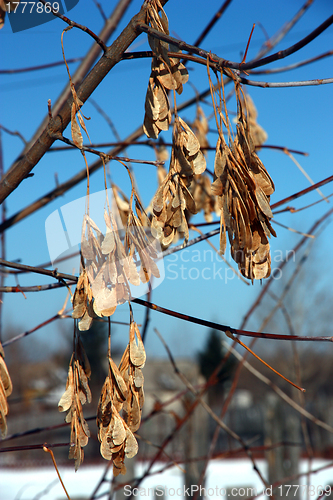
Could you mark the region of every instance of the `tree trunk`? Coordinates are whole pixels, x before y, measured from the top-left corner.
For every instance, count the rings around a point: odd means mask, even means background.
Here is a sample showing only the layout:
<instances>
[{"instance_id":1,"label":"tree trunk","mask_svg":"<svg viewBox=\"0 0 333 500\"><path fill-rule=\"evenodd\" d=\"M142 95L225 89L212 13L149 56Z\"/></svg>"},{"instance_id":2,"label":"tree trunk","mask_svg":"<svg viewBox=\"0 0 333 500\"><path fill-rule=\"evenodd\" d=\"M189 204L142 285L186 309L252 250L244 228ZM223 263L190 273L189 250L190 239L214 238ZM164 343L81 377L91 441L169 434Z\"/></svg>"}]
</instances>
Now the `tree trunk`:
<instances>
[{"instance_id":1,"label":"tree trunk","mask_svg":"<svg viewBox=\"0 0 333 500\"><path fill-rule=\"evenodd\" d=\"M300 421L298 416L285 411L286 407L281 402L279 398L273 394L269 394L266 401L265 438L265 445L269 446L283 442L292 443L296 443L290 446L281 445L266 452L268 464L268 481L269 485L282 481L282 479L298 473L299 467L300 446L295 445L301 443L300 434ZM272 493L279 499L290 499L291 495L295 500L299 500L299 493L296 487L298 480L293 479L290 491L288 490L289 486L283 484L273 489Z\"/></svg>"}]
</instances>

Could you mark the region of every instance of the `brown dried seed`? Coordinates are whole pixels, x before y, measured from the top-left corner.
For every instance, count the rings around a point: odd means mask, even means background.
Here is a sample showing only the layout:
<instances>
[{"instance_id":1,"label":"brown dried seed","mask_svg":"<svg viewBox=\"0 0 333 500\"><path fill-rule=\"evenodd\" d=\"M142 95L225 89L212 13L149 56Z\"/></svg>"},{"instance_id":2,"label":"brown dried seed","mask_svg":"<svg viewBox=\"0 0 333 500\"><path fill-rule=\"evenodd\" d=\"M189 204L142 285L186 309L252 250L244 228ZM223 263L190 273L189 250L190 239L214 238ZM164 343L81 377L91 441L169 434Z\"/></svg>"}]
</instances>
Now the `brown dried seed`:
<instances>
[{"instance_id":1,"label":"brown dried seed","mask_svg":"<svg viewBox=\"0 0 333 500\"><path fill-rule=\"evenodd\" d=\"M146 115L144 119L143 128L143 130L147 137L157 139L159 134L159 130L158 128L152 120Z\"/></svg>"},{"instance_id":2,"label":"brown dried seed","mask_svg":"<svg viewBox=\"0 0 333 500\"><path fill-rule=\"evenodd\" d=\"M83 394L84 394L84 400L82 401L80 397L80 399L82 404L83 404L87 401L89 404L91 401L91 392L89 387L87 375L85 373L83 367L78 363L80 362L76 362L76 369L77 369L80 380L81 385Z\"/></svg>"},{"instance_id":3,"label":"brown dried seed","mask_svg":"<svg viewBox=\"0 0 333 500\"><path fill-rule=\"evenodd\" d=\"M3 385L5 396L7 397L12 393L12 389L13 389L12 383L6 364L4 359L4 355L0 355L0 379ZM1 350L2 348L1 344L0 342Z\"/></svg>"},{"instance_id":4,"label":"brown dried seed","mask_svg":"<svg viewBox=\"0 0 333 500\"><path fill-rule=\"evenodd\" d=\"M89 330L93 321L93 317L94 315L93 310L91 304L89 304L89 306L86 310L83 316L79 322L78 325L79 330L81 331L85 331Z\"/></svg>"},{"instance_id":5,"label":"brown dried seed","mask_svg":"<svg viewBox=\"0 0 333 500\"><path fill-rule=\"evenodd\" d=\"M125 441L126 437L126 431L124 426L123 421L119 415L115 414L114 415L114 424L112 434L113 442L115 446L120 445Z\"/></svg>"},{"instance_id":6,"label":"brown dried seed","mask_svg":"<svg viewBox=\"0 0 333 500\"><path fill-rule=\"evenodd\" d=\"M138 444L135 437L134 436L130 429L127 429L127 432L125 446L124 450L127 458L133 458L138 452Z\"/></svg>"},{"instance_id":7,"label":"brown dried seed","mask_svg":"<svg viewBox=\"0 0 333 500\"><path fill-rule=\"evenodd\" d=\"M144 378L141 369L137 367L135 367L134 376L134 383L136 388L138 388L142 387L144 383Z\"/></svg>"},{"instance_id":8,"label":"brown dried seed","mask_svg":"<svg viewBox=\"0 0 333 500\"><path fill-rule=\"evenodd\" d=\"M139 401L137 393L130 388L128 397L125 403L123 408L124 414L124 418L126 423L133 433L134 432L139 429L141 421L141 413Z\"/></svg>"},{"instance_id":9,"label":"brown dried seed","mask_svg":"<svg viewBox=\"0 0 333 500\"><path fill-rule=\"evenodd\" d=\"M72 139L74 143L77 147L81 149L83 145L83 139L81 131L78 123L76 117L76 110L77 110L75 102L72 103L71 114L71 131Z\"/></svg>"},{"instance_id":10,"label":"brown dried seed","mask_svg":"<svg viewBox=\"0 0 333 500\"><path fill-rule=\"evenodd\" d=\"M146 356L143 343L141 337L140 332L135 322L132 321L130 325L130 334L129 353L130 359L133 364L134 365L141 368L144 366L146 360ZM137 342L136 344L135 337L135 333L137 337Z\"/></svg>"},{"instance_id":11,"label":"brown dried seed","mask_svg":"<svg viewBox=\"0 0 333 500\"><path fill-rule=\"evenodd\" d=\"M73 370L71 364L69 367L68 375L65 392L61 398L58 404L58 408L60 412L67 411L71 406L74 399L74 383Z\"/></svg>"},{"instance_id":12,"label":"brown dried seed","mask_svg":"<svg viewBox=\"0 0 333 500\"><path fill-rule=\"evenodd\" d=\"M108 254L114 250L115 246L115 242L114 233L110 231L107 231L105 235L104 239L101 246L101 250L103 254Z\"/></svg>"},{"instance_id":13,"label":"brown dried seed","mask_svg":"<svg viewBox=\"0 0 333 500\"><path fill-rule=\"evenodd\" d=\"M119 369L112 359L113 358L109 358L110 369L117 387L117 390L122 400L125 401L127 396L127 388L123 378L119 370Z\"/></svg>"}]
</instances>

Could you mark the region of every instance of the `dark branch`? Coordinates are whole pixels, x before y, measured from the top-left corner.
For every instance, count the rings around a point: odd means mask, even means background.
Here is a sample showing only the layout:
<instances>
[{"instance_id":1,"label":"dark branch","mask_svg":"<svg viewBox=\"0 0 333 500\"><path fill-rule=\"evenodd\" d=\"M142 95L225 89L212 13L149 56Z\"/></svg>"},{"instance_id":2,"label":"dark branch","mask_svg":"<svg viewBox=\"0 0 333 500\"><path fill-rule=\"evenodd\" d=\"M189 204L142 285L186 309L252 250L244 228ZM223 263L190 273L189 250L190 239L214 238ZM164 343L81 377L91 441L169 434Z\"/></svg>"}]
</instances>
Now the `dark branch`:
<instances>
[{"instance_id":1,"label":"dark branch","mask_svg":"<svg viewBox=\"0 0 333 500\"><path fill-rule=\"evenodd\" d=\"M333 341L333 337L329 336L319 336L315 337L301 336L294 336L279 334L272 334L259 332L255 332L238 329L235 329L229 326L216 323L191 316L167 309L139 298L133 298L132 302L151 308L151 309L182 320L224 332L230 332L235 335L267 339L276 340L299 341L317 341L331 342Z\"/></svg>"},{"instance_id":2,"label":"dark branch","mask_svg":"<svg viewBox=\"0 0 333 500\"><path fill-rule=\"evenodd\" d=\"M71 275L56 272L58 271L56 270L49 270L41 268L25 265L19 263L11 262L1 259L0 260L0 265L7 267L26 271L27 272L31 272L48 276L50 276L56 279L68 280L73 281L73 278L76 282L77 278L76 277Z\"/></svg>"}]
</instances>

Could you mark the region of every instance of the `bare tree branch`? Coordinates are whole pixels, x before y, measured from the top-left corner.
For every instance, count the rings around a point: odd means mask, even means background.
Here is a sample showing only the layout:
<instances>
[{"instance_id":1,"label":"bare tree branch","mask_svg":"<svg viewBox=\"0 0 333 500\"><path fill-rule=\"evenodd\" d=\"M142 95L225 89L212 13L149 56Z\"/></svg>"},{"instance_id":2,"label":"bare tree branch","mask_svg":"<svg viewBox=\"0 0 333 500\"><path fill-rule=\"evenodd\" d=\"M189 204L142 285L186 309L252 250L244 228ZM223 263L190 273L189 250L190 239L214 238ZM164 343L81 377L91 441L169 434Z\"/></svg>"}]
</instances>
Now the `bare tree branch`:
<instances>
[{"instance_id":1,"label":"bare tree branch","mask_svg":"<svg viewBox=\"0 0 333 500\"><path fill-rule=\"evenodd\" d=\"M238 70L243 72L254 68L266 65L270 63L284 58L296 52L308 44L320 35L324 31L333 24L333 14L317 28L304 38L289 48L279 51L269 56L246 63L238 63L227 60L204 50L204 49L185 43L158 31L144 24L141 25L139 29L152 36L175 45L180 49L196 54L217 64L217 68L228 68Z\"/></svg>"},{"instance_id":2,"label":"bare tree branch","mask_svg":"<svg viewBox=\"0 0 333 500\"><path fill-rule=\"evenodd\" d=\"M23 156L16 161L0 181L0 203L23 181L54 142L57 135L62 133L69 123L71 118L71 111L72 97L62 104L59 110L53 108L53 112L57 117L52 121L50 121L34 144ZM136 38L139 33L137 30L138 25L145 20L145 8L142 8L138 14L134 17L112 45L108 48L106 52L79 86L77 90L78 98L84 103L103 79L120 60L121 56ZM65 96L62 95L62 103Z\"/></svg>"},{"instance_id":3,"label":"bare tree branch","mask_svg":"<svg viewBox=\"0 0 333 500\"><path fill-rule=\"evenodd\" d=\"M14 74L28 72L37 71L52 68L52 67L63 66L64 63L63 60L55 62L41 65L22 68L12 69L0 69L0 74ZM67 64L70 64L81 61L85 58L82 57L79 57L75 58L67 59Z\"/></svg>"}]
</instances>

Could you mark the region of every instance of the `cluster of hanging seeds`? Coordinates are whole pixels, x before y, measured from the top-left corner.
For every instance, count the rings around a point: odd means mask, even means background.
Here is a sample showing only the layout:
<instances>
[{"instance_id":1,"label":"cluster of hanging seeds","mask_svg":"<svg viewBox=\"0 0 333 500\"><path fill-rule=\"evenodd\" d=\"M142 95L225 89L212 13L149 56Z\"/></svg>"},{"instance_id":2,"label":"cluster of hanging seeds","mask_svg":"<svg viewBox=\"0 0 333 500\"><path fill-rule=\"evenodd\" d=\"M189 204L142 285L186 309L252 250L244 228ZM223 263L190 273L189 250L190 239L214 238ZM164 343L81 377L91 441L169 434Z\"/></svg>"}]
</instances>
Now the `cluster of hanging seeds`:
<instances>
[{"instance_id":1,"label":"cluster of hanging seeds","mask_svg":"<svg viewBox=\"0 0 333 500\"><path fill-rule=\"evenodd\" d=\"M91 403L91 392L88 383L91 373L90 365L79 336L75 334L75 348L70 361L67 381L66 385L66 389L58 404L59 412L67 411L65 421L71 424L70 447L69 458L75 460L75 470L77 470L83 461L84 455L83 447L87 446L90 434L87 422L84 419L82 406L87 402Z\"/></svg>"},{"instance_id":2,"label":"cluster of hanging seeds","mask_svg":"<svg viewBox=\"0 0 333 500\"><path fill-rule=\"evenodd\" d=\"M138 445L134 433L140 427L142 411L144 400L142 369L145 363L146 355L139 330L131 315L129 344L126 348L118 368L109 355L109 373L105 381L101 394L98 406L97 416L98 438L101 444L100 449L102 457L113 462L113 470L114 476L127 473L124 463L125 457L130 458L134 457L138 451Z\"/></svg>"},{"instance_id":3,"label":"cluster of hanging seeds","mask_svg":"<svg viewBox=\"0 0 333 500\"><path fill-rule=\"evenodd\" d=\"M94 317L107 317L112 315L118 305L130 300L130 284L137 286L142 282L147 283L152 275L159 278L159 272L154 260L159 256L154 241L150 234L150 222L137 198L136 199L136 216L128 204L127 227L125 241L121 240L115 218L110 210L105 209L104 216L106 231L104 235L88 214L84 216L82 231L81 250L82 268L73 299L73 318L80 319L79 330L89 330Z\"/></svg>"},{"instance_id":4,"label":"cluster of hanging seeds","mask_svg":"<svg viewBox=\"0 0 333 500\"><path fill-rule=\"evenodd\" d=\"M222 99L218 110L220 117L219 138L217 143L214 169L215 179L212 185L212 191L218 198L219 207L221 211L220 250L223 255L226 247L226 233L228 233L231 249L231 254L243 276L252 280L270 277L271 263L269 239L271 235L276 236L275 232L271 226L270 221L273 216L270 207L270 196L274 191L274 184L257 154L251 133L245 99L240 84L235 81L235 90L237 102L237 129L236 136L233 140L226 108L223 116ZM222 130L222 122L226 127L229 138L229 145L225 140Z\"/></svg>"},{"instance_id":5,"label":"cluster of hanging seeds","mask_svg":"<svg viewBox=\"0 0 333 500\"><path fill-rule=\"evenodd\" d=\"M169 172L159 187L152 202L153 218L151 227L153 236L159 239L162 247L167 247L173 242L177 230L184 234L185 242L189 239L189 234L187 220L185 216L185 209L193 214L197 212L194 199L189 189L192 179L195 174L200 174L206 169L206 162L204 156L201 151L199 142L195 135L187 124L180 117L175 116L173 132L173 142Z\"/></svg>"},{"instance_id":6,"label":"cluster of hanging seeds","mask_svg":"<svg viewBox=\"0 0 333 500\"><path fill-rule=\"evenodd\" d=\"M151 48L154 54L152 61L152 68L149 80L145 103L145 114L143 128L147 137L156 139L162 130L167 131L171 122L171 113L168 95L168 90L175 90L178 94L182 93L184 83L188 82L188 73L186 67L182 64L178 58L172 58L168 56L168 51L177 52L181 55L181 51L175 46L170 47L169 43L158 40L154 37L148 36L148 40ZM168 20L166 15L159 0L153 0L148 4L146 25L147 24L164 34L169 35Z\"/></svg>"},{"instance_id":7,"label":"cluster of hanging seeds","mask_svg":"<svg viewBox=\"0 0 333 500\"><path fill-rule=\"evenodd\" d=\"M114 476L127 473L124 463L125 457L130 458L134 457L138 451L138 445L134 434L140 426L144 399L144 378L142 372L146 359L146 354L139 329L133 318L132 310L130 307L130 318L129 341L118 367L112 359L110 347L108 354L109 373L105 380L98 403L97 418L98 438L101 444L100 448L101 456L107 460L112 460ZM67 411L65 421L71 424L71 432L69 458L75 459L75 469L77 470L83 461L84 455L83 448L87 445L90 434L87 423L84 418L82 407L86 402L91 403L91 394L88 383L91 373L89 362L80 339L78 330L74 336L75 348L70 361L66 389L58 404L59 412Z\"/></svg>"}]
</instances>

